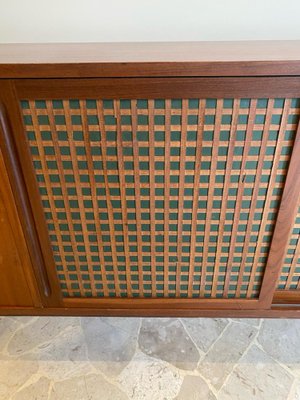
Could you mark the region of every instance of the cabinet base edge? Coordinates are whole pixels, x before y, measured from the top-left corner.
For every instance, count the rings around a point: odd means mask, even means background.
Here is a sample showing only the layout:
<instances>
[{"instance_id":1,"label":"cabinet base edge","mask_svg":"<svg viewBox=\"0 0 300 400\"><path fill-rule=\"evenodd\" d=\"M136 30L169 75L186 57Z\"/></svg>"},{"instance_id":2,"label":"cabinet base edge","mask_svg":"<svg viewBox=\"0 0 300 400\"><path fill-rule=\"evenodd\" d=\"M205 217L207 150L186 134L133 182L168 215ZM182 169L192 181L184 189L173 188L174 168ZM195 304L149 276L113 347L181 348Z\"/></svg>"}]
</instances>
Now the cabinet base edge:
<instances>
[{"instance_id":1,"label":"cabinet base edge","mask_svg":"<svg viewBox=\"0 0 300 400\"><path fill-rule=\"evenodd\" d=\"M221 309L223 310L211 309L206 310L204 309L199 310L191 309L150 309L107 309L85 308L31 308L27 307L19 308L14 307L8 308L0 308L0 315L3 316L82 316L137 317L201 317L236 318L300 318L300 305L294 307L290 306L279 305L267 310L241 310Z\"/></svg>"}]
</instances>

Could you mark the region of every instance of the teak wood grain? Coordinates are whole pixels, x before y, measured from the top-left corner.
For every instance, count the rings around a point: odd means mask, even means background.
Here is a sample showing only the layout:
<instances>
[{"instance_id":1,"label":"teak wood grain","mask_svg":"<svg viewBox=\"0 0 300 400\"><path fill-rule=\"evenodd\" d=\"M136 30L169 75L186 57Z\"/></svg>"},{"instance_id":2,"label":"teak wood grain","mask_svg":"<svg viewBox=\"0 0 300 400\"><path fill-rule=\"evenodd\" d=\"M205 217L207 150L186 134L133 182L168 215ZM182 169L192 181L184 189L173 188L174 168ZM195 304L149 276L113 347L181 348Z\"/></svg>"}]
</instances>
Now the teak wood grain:
<instances>
[{"instance_id":1,"label":"teak wood grain","mask_svg":"<svg viewBox=\"0 0 300 400\"><path fill-rule=\"evenodd\" d=\"M285 98L282 118L266 195L266 204L271 201L282 148L282 143L290 107L290 98L300 98L300 41L272 41L266 42L140 43L91 44L0 45L0 66L1 144L5 164L14 194L14 199L29 252L32 265L25 268L33 302L24 294L23 305L4 291L11 302L2 312L8 314L93 315L212 316L249 316L300 317L300 312L298 291L276 291L276 285L284 260L300 197L300 130L299 121L283 192L279 197L280 201L270 249L258 298L250 298L255 281L255 270L259 257L258 252L254 257L247 298L203 298L206 280L205 263L201 275L200 298L192 298L193 282L190 274L188 281L188 298L179 298L181 262L177 263L176 298L131 298L132 292L128 291L129 298L119 298L122 284L117 273L118 264L114 228L114 211L110 204L109 181L106 166L109 159L105 137L101 142L102 158L108 205L108 222L112 236L112 264L117 298L110 298L104 271L104 298L62 298L44 212L20 109L20 100L28 100L39 151L42 156L45 184L50 192L51 186L35 105L35 100L45 100L54 149L59 153L59 145L51 101L62 98L67 132L72 132L71 114L67 99L79 99L82 124L98 247L103 249L101 223L97 218L97 185L93 171L93 160L90 142L87 138L89 132L88 115L84 100L97 99L98 131L105 132L104 113L101 99L113 99L116 122L122 221L124 235L125 273L127 285L130 280L130 257L127 240L128 228L121 118L120 99L131 99L131 116L134 183L136 210L138 265L142 271L142 229L139 163L137 99L148 99L149 137L150 226L151 230L149 242L151 261L155 256L155 206L154 99L166 99L165 120L164 167L165 181L164 202L170 201L170 137L172 111L169 99L183 98L179 161L178 228L178 259L182 253L184 177L185 153L187 130L187 99L217 98L210 180L217 174L218 134L221 130L222 98L234 99L222 203L220 210L221 220L218 232L215 272L220 272L221 246L225 228L226 205L229 193L238 111L238 99L251 98L246 135L251 135L257 106L256 99L269 98L252 197L249 219L253 219L255 212L254 201L258 195L275 98ZM244 175L250 143L246 141L241 163L241 175L237 192L237 204L233 219L233 228L223 293L228 294L234 251L234 238L238 233L238 219L244 187ZM197 135L195 174L191 229L191 244L195 247L196 223L203 132L199 123ZM166 229L164 235L164 281L168 281L168 255L169 237ZM54 212L54 225L61 248L63 243L54 201L50 199L51 208ZM67 198L67 187L64 181L63 164L57 161L63 196ZM242 255L241 270L238 281L238 295L241 286L247 255L246 249ZM208 194L207 219L212 219L213 190L212 186ZM267 207L262 214L262 227L258 238L261 243L269 211ZM204 234L204 250L209 248L210 226L207 222ZM76 147L72 139L68 138L71 158L76 159ZM81 184L78 170L74 169L75 188L79 189ZM218 274L215 274L212 286L213 297L217 294ZM204 101L199 100L199 118L204 117L205 108ZM167 207L164 211L164 224L169 227L170 213ZM156 295L156 276L152 269L152 293ZM93 273L91 255L87 253L88 272ZM83 230L83 239L85 246L89 245L88 230ZM248 224L245 236L246 243L250 243L251 232ZM84 209L83 197L78 196L79 208ZM96 284L92 281L92 296L96 295ZM71 233L71 242L76 246L75 232ZM71 226L71 211L67 208L68 222ZM104 268L104 256L100 254L101 268ZM188 268L194 273L194 266L191 260ZM88 222L83 215L82 225L87 226ZM13 285L22 285L22 279ZM163 295L169 294L165 286ZM196 255L192 248L190 256ZM140 288L143 282L139 275ZM84 283L80 281L81 290Z\"/></svg>"},{"instance_id":2,"label":"teak wood grain","mask_svg":"<svg viewBox=\"0 0 300 400\"><path fill-rule=\"evenodd\" d=\"M261 296L263 302L267 307L271 305L279 274L285 257L286 251L289 241L290 234L293 228L295 216L298 211L300 195L300 164L299 160L300 148L300 125L299 123L294 143L293 151L290 162L283 193L278 213L272 240L265 271L264 280L266 283L262 288L260 296Z\"/></svg>"},{"instance_id":3,"label":"teak wood grain","mask_svg":"<svg viewBox=\"0 0 300 400\"><path fill-rule=\"evenodd\" d=\"M300 41L252 41L230 42L201 42L115 43L21 44L0 44L0 78L41 78L72 77L76 78L93 77L134 77L161 76L165 77L194 76L272 76L300 75Z\"/></svg>"},{"instance_id":4,"label":"teak wood grain","mask_svg":"<svg viewBox=\"0 0 300 400\"><path fill-rule=\"evenodd\" d=\"M41 301L37 291L37 286L32 271L32 267L30 258L16 210L13 195L4 163L1 150L0 151L0 243L0 307L17 306L41 306Z\"/></svg>"},{"instance_id":5,"label":"teak wood grain","mask_svg":"<svg viewBox=\"0 0 300 400\"><path fill-rule=\"evenodd\" d=\"M18 102L12 82L8 81L2 81L0 92L0 144L4 160L13 190L14 194L14 199L18 212L24 235L28 248L40 295L45 306L50 305L56 306L60 305L60 296L53 260L51 249L45 246L48 241L48 235L44 217L38 192L38 188L33 173L33 168L30 157L28 148L23 134L24 130ZM46 270L45 263L49 263L48 272ZM40 243L44 243L42 247Z\"/></svg>"}]
</instances>

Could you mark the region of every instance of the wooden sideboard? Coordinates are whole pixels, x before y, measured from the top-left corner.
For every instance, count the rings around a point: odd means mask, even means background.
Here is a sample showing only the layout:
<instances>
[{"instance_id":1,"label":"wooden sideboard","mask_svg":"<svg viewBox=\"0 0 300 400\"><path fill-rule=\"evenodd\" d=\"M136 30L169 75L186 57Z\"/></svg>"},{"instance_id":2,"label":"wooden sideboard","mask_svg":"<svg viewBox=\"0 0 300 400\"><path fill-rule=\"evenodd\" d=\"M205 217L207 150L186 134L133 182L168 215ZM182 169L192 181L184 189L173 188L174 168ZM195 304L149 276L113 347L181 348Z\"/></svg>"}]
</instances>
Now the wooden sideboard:
<instances>
[{"instance_id":1,"label":"wooden sideboard","mask_svg":"<svg viewBox=\"0 0 300 400\"><path fill-rule=\"evenodd\" d=\"M254 42L52 44L0 44L0 315L73 315L299 317L300 312L300 41Z\"/></svg>"}]
</instances>

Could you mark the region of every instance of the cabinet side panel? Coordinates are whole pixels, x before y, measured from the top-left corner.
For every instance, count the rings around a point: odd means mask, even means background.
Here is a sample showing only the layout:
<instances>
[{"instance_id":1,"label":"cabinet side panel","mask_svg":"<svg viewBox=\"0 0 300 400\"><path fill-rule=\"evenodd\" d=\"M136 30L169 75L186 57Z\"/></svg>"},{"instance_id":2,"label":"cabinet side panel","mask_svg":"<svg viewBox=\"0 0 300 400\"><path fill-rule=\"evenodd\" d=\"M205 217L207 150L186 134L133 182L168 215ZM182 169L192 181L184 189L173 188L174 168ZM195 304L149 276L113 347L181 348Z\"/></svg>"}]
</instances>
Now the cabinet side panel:
<instances>
[{"instance_id":1,"label":"cabinet side panel","mask_svg":"<svg viewBox=\"0 0 300 400\"><path fill-rule=\"evenodd\" d=\"M12 195L1 152L0 153L0 269L1 273L0 286L0 306L33 306L34 302L33 298L38 296L31 296L31 291L35 289L33 285L26 277L26 272L32 268L18 218L16 212Z\"/></svg>"}]
</instances>

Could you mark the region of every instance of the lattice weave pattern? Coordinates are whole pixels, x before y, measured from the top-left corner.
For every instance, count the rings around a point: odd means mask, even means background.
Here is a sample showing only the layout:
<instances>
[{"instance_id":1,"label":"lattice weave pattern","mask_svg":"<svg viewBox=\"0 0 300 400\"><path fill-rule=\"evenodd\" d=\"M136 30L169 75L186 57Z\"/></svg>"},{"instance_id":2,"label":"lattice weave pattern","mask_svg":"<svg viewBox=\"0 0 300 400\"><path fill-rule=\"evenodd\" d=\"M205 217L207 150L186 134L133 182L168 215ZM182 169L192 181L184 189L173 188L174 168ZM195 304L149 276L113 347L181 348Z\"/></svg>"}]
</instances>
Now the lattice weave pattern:
<instances>
[{"instance_id":1,"label":"lattice weave pattern","mask_svg":"<svg viewBox=\"0 0 300 400\"><path fill-rule=\"evenodd\" d=\"M281 272L277 288L283 290L287 290L300 289L300 205L297 213L291 234L289 244L287 249L286 256Z\"/></svg>"},{"instance_id":2,"label":"lattice weave pattern","mask_svg":"<svg viewBox=\"0 0 300 400\"><path fill-rule=\"evenodd\" d=\"M260 287L298 120L300 101L296 99L248 99L90 100L63 99L48 101L23 100L21 104L28 141L47 223L58 276L64 296L75 297L218 297L257 298Z\"/></svg>"}]
</instances>

